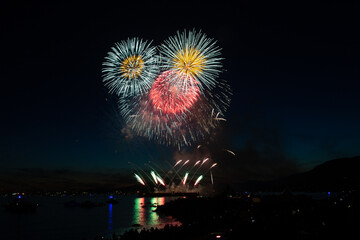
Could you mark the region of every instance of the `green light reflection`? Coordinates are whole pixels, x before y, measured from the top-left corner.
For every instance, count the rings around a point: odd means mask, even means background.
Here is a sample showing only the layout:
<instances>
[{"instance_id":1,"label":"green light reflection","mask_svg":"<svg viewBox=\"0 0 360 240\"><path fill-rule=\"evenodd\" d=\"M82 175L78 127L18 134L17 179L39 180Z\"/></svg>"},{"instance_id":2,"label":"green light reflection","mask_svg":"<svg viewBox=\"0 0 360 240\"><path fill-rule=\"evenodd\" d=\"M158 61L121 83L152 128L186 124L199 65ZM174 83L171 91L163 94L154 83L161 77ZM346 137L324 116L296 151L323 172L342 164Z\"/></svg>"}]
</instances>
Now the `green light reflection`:
<instances>
[{"instance_id":1,"label":"green light reflection","mask_svg":"<svg viewBox=\"0 0 360 240\"><path fill-rule=\"evenodd\" d=\"M150 203L151 203L151 207L149 209L149 217L148 226L153 227L157 226L159 223L159 217L157 213L152 210L154 210L156 209L158 201L158 198L151 198Z\"/></svg>"},{"instance_id":2,"label":"green light reflection","mask_svg":"<svg viewBox=\"0 0 360 240\"><path fill-rule=\"evenodd\" d=\"M165 204L165 197L158 197L146 198L134 198L133 218L132 225L140 229L145 228L152 228L150 227L159 228L163 228L166 224L175 225L181 225L181 223L175 220L171 217L159 217L158 213L153 211L159 206Z\"/></svg>"},{"instance_id":3,"label":"green light reflection","mask_svg":"<svg viewBox=\"0 0 360 240\"><path fill-rule=\"evenodd\" d=\"M136 198L135 197L134 202L133 219L132 224L138 224L143 226L146 222L145 213L145 208L143 208L143 207L145 203L145 198Z\"/></svg>"},{"instance_id":4,"label":"green light reflection","mask_svg":"<svg viewBox=\"0 0 360 240\"><path fill-rule=\"evenodd\" d=\"M150 198L134 198L133 219L132 224L139 225L146 228L149 227L160 227L163 223L156 212L153 211L156 210L156 209L158 205L162 205L166 202L164 197L154 197Z\"/></svg>"}]
</instances>

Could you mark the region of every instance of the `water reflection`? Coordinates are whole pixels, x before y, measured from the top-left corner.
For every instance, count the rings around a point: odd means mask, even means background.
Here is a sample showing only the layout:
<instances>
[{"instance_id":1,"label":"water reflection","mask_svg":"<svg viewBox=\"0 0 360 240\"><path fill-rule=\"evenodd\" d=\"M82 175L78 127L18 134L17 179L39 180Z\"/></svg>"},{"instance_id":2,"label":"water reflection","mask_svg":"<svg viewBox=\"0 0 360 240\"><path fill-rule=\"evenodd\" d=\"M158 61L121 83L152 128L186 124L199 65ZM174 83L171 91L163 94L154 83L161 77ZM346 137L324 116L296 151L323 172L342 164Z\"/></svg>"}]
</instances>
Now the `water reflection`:
<instances>
[{"instance_id":1,"label":"water reflection","mask_svg":"<svg viewBox=\"0 0 360 240\"><path fill-rule=\"evenodd\" d=\"M155 210L157 206L157 198L151 198L150 202L151 204L150 209L151 207L151 211L149 213L149 218L148 225L153 226L155 226L159 224L159 217L157 213L152 210Z\"/></svg>"},{"instance_id":2,"label":"water reflection","mask_svg":"<svg viewBox=\"0 0 360 240\"><path fill-rule=\"evenodd\" d=\"M113 228L113 223L112 212L113 204L109 204L108 215L108 230L112 230Z\"/></svg>"},{"instance_id":3,"label":"water reflection","mask_svg":"<svg viewBox=\"0 0 360 240\"><path fill-rule=\"evenodd\" d=\"M142 225L142 223L146 222L145 213L145 209L141 207L143 207L145 202L145 198L135 198L134 203L133 221L132 222L133 225L136 224Z\"/></svg>"},{"instance_id":4,"label":"water reflection","mask_svg":"<svg viewBox=\"0 0 360 240\"><path fill-rule=\"evenodd\" d=\"M147 198L142 197L142 198L134 198L133 218L132 225L137 226L143 228L149 228L153 227L162 228L167 224L174 225L181 225L181 223L175 220L171 217L164 217L160 218L157 212L153 211L159 206L165 204L165 197L157 197Z\"/></svg>"}]
</instances>

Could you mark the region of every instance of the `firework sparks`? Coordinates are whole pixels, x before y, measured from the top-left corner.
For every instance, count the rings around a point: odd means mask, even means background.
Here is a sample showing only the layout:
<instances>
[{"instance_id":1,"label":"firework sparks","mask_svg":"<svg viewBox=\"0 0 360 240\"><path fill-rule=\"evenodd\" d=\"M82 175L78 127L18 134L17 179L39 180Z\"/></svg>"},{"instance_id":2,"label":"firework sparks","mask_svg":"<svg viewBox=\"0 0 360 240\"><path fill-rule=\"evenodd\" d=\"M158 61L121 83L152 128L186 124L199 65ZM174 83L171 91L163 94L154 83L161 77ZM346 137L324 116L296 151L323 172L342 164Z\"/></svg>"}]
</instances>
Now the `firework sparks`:
<instances>
[{"instance_id":1,"label":"firework sparks","mask_svg":"<svg viewBox=\"0 0 360 240\"><path fill-rule=\"evenodd\" d=\"M182 106L176 105L166 105L166 100L162 108L167 109L164 113L162 109L154 106L153 101L147 96L142 96L137 99L129 100L122 97L119 102L120 107L119 109L127 125L134 135L142 136L155 141L161 144L178 146L179 148L191 145L193 141L203 138L210 135L212 129L216 127L218 123L213 121L207 117L208 113L208 102L204 97L198 96L200 97L189 110L190 105Z\"/></svg>"},{"instance_id":2,"label":"firework sparks","mask_svg":"<svg viewBox=\"0 0 360 240\"><path fill-rule=\"evenodd\" d=\"M227 149L225 149L226 151L235 156L235 153Z\"/></svg>"},{"instance_id":3,"label":"firework sparks","mask_svg":"<svg viewBox=\"0 0 360 240\"><path fill-rule=\"evenodd\" d=\"M182 183L183 181L183 185L187 184L186 183L186 181L188 177L189 173L187 171L184 177Z\"/></svg>"},{"instance_id":4,"label":"firework sparks","mask_svg":"<svg viewBox=\"0 0 360 240\"><path fill-rule=\"evenodd\" d=\"M203 175L200 175L195 182L194 185L195 186L203 179Z\"/></svg>"},{"instance_id":5,"label":"firework sparks","mask_svg":"<svg viewBox=\"0 0 360 240\"><path fill-rule=\"evenodd\" d=\"M154 171L150 171L152 172L150 173L154 180L157 185L158 183L157 177Z\"/></svg>"},{"instance_id":6,"label":"firework sparks","mask_svg":"<svg viewBox=\"0 0 360 240\"><path fill-rule=\"evenodd\" d=\"M198 100L200 90L195 80L191 81L195 83L192 85L189 84L180 89L177 83L179 78L177 73L173 71L165 71L157 77L150 90L149 95L149 99L155 109L159 109L162 113L169 114L176 114L184 112L192 107L194 103Z\"/></svg>"},{"instance_id":7,"label":"firework sparks","mask_svg":"<svg viewBox=\"0 0 360 240\"><path fill-rule=\"evenodd\" d=\"M182 160L178 160L175 164L174 167L178 165L178 164L182 162Z\"/></svg>"},{"instance_id":8,"label":"firework sparks","mask_svg":"<svg viewBox=\"0 0 360 240\"><path fill-rule=\"evenodd\" d=\"M216 163L212 164L212 166L210 168L210 169L216 166L218 164Z\"/></svg>"},{"instance_id":9,"label":"firework sparks","mask_svg":"<svg viewBox=\"0 0 360 240\"><path fill-rule=\"evenodd\" d=\"M135 177L139 183L145 186L145 182L141 179L141 177L136 174L135 175L134 173Z\"/></svg>"},{"instance_id":10,"label":"firework sparks","mask_svg":"<svg viewBox=\"0 0 360 240\"><path fill-rule=\"evenodd\" d=\"M161 56L156 54L156 49L147 42L137 38L133 38L116 44L105 59L103 71L104 77L103 81L111 93L116 93L119 98L119 110L132 136L140 136L161 144L176 146L180 149L187 146L191 146L195 141L209 137L222 121L227 121L223 116L229 105L231 92L230 86L222 79L216 79L221 72L221 65L220 48L216 46L216 42L200 32L192 31L185 31L167 39L159 48Z\"/></svg>"},{"instance_id":11,"label":"firework sparks","mask_svg":"<svg viewBox=\"0 0 360 240\"><path fill-rule=\"evenodd\" d=\"M161 185L165 186L165 184L163 180L158 176L156 176L157 180L159 181Z\"/></svg>"},{"instance_id":12,"label":"firework sparks","mask_svg":"<svg viewBox=\"0 0 360 240\"><path fill-rule=\"evenodd\" d=\"M206 162L210 159L209 158L205 158L202 162L200 166L201 166Z\"/></svg>"},{"instance_id":13,"label":"firework sparks","mask_svg":"<svg viewBox=\"0 0 360 240\"><path fill-rule=\"evenodd\" d=\"M163 63L165 68L177 71L182 78L182 84L188 84L185 82L190 82L190 85L195 85L198 81L202 89L205 85L209 90L216 85L216 78L221 71L220 69L222 66L220 62L223 58L220 58L220 48L216 46L216 42L209 38L203 33L194 31L177 32L177 35L171 37L160 46L160 51L163 58Z\"/></svg>"},{"instance_id":14,"label":"firework sparks","mask_svg":"<svg viewBox=\"0 0 360 240\"><path fill-rule=\"evenodd\" d=\"M178 95L167 94L154 95L150 99L150 93L134 98L119 98L119 110L127 125L133 135L141 136L161 144L177 146L180 149L185 146L189 146L195 141L209 137L222 121L214 120L215 115L209 119L212 109L216 109L218 118L226 110L230 100L227 93L222 94L223 90L228 88L228 86L223 87L219 84L217 94L205 93L201 94L196 91L189 90L187 94L183 89ZM195 94L194 100L189 102L183 97L188 94ZM190 86L189 89L195 89ZM175 85L175 89L179 88ZM173 98L171 101L171 95Z\"/></svg>"},{"instance_id":15,"label":"firework sparks","mask_svg":"<svg viewBox=\"0 0 360 240\"><path fill-rule=\"evenodd\" d=\"M199 160L193 165L189 159L185 161L181 160L184 163L179 166L181 167L175 168L170 163L171 170L175 170L175 172L167 172L171 175L167 175L166 171L160 170L166 175L158 174L160 173L156 168L160 169L160 165L155 168L149 164L144 164L150 168L146 171L140 169L136 170L137 172L141 171L145 172L143 174L150 180L149 185L146 185L149 191L151 191L149 187L154 186L155 191L174 192L195 191L195 187L201 182L204 184L209 184L209 182L202 180L208 175L210 179L212 184L214 184L213 168L219 164L215 163L207 164L210 166L202 167L200 163L205 163L211 159L205 157L203 160ZM145 181L140 174L135 174L137 181L143 185L145 185ZM187 164L188 166L190 162L191 165L186 170L180 171ZM156 163L148 161L152 164L156 164ZM177 160L178 164L180 163L180 160ZM195 166L198 166L195 171Z\"/></svg>"},{"instance_id":16,"label":"firework sparks","mask_svg":"<svg viewBox=\"0 0 360 240\"><path fill-rule=\"evenodd\" d=\"M227 119L223 118L218 117L220 113L219 111L214 118L214 120L219 121L227 121L225 120Z\"/></svg>"},{"instance_id":17,"label":"firework sparks","mask_svg":"<svg viewBox=\"0 0 360 240\"><path fill-rule=\"evenodd\" d=\"M111 52L109 52L105 62L103 64L103 80L111 93L115 93L119 96L125 96L129 95L132 96L146 92L150 89L151 85L158 73L160 68L159 63L159 58L157 57L155 47L151 47L149 42L136 38L132 38L125 41L121 41L120 43L116 43Z\"/></svg>"}]
</instances>

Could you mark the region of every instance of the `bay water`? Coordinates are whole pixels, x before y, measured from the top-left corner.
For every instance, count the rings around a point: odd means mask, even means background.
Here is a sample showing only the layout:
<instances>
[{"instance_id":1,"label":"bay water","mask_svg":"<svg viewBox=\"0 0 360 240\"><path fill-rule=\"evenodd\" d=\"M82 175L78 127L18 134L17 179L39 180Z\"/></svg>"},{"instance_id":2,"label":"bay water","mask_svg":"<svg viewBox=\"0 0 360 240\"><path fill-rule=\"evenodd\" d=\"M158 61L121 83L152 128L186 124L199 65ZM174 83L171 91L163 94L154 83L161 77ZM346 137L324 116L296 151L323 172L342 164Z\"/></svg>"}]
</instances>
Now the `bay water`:
<instances>
[{"instance_id":1,"label":"bay water","mask_svg":"<svg viewBox=\"0 0 360 240\"><path fill-rule=\"evenodd\" d=\"M174 199L173 197L139 197L136 195L127 195L113 196L119 202L110 204L106 202L109 200L109 195L94 195L92 196L24 196L24 200L39 204L37 210L32 213L15 213L7 211L2 205L0 209L0 239L16 240L20 239L37 240L61 239L62 240L92 240L100 236L110 238L114 233L119 235L130 229L140 230L144 228L163 228L166 224L175 225L180 225L182 224L170 216L160 216L154 211L158 205L162 205ZM72 207L68 207L63 203L73 201L78 203L88 201L95 203L102 203L101 205L92 208ZM11 196L2 196L0 200L1 205L8 203L15 197Z\"/></svg>"}]
</instances>

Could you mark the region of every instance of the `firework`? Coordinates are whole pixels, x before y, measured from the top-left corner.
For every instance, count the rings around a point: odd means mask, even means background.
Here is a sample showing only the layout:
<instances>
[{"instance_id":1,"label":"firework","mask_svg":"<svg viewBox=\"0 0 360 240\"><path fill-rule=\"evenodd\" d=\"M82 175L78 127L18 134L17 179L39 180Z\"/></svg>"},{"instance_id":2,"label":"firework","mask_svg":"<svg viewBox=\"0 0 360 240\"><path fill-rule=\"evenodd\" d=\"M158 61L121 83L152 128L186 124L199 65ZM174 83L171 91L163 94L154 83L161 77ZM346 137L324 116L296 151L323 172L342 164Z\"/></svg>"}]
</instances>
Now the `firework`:
<instances>
[{"instance_id":1,"label":"firework","mask_svg":"<svg viewBox=\"0 0 360 240\"><path fill-rule=\"evenodd\" d=\"M183 181L183 185L187 184L186 183L186 181L188 177L189 173L187 171L184 177L182 183Z\"/></svg>"},{"instance_id":2,"label":"firework","mask_svg":"<svg viewBox=\"0 0 360 240\"><path fill-rule=\"evenodd\" d=\"M136 174L135 175L134 173L135 177L139 183L145 186L145 182L141 179L141 177Z\"/></svg>"},{"instance_id":3,"label":"firework","mask_svg":"<svg viewBox=\"0 0 360 240\"><path fill-rule=\"evenodd\" d=\"M210 183L214 184L214 178L212 170L218 163L214 163L209 167L201 167L199 163L201 161L199 160L194 163L190 160L186 160L187 164L193 166L188 169L183 169L181 172L181 168L186 164L181 164L176 172L163 172L164 175L160 174L159 173L156 168L155 168L149 164L144 164L149 168L144 170L140 169L146 177L145 179L140 177L140 174L134 174L138 182L146 187L149 192L151 192L153 188L157 192L194 192L198 191L197 185L198 186L201 180L203 183L205 176L209 176L211 181ZM202 162L212 161L208 158L205 158ZM176 166L169 165L172 170ZM193 169L195 165L199 165L197 169ZM196 181L191 181L196 178ZM209 184L207 181L204 185L205 184ZM146 184L145 180L148 181Z\"/></svg>"},{"instance_id":4,"label":"firework","mask_svg":"<svg viewBox=\"0 0 360 240\"><path fill-rule=\"evenodd\" d=\"M163 180L164 179L162 179L158 176L156 176L156 177L158 181L161 185L165 186L165 184Z\"/></svg>"},{"instance_id":5,"label":"firework","mask_svg":"<svg viewBox=\"0 0 360 240\"><path fill-rule=\"evenodd\" d=\"M216 42L200 32L193 31L180 32L168 39L159 47L160 55L156 53L155 48L145 41L134 38L117 44L108 55L103 69L105 85L119 96L119 110L126 125L133 136L139 136L158 143L180 148L190 146L195 142L209 137L222 121L226 121L224 115L230 102L231 89L224 79L217 79L221 71L220 48L216 46Z\"/></svg>"},{"instance_id":6,"label":"firework","mask_svg":"<svg viewBox=\"0 0 360 240\"><path fill-rule=\"evenodd\" d=\"M225 148L226 151L235 156L235 153L230 150L226 149Z\"/></svg>"},{"instance_id":7,"label":"firework","mask_svg":"<svg viewBox=\"0 0 360 240\"><path fill-rule=\"evenodd\" d=\"M191 181L202 166L203 164L209 160L209 158L207 158L203 159L203 160L199 167L198 167L190 180ZM198 160L197 162L199 162Z\"/></svg>"},{"instance_id":8,"label":"firework","mask_svg":"<svg viewBox=\"0 0 360 240\"><path fill-rule=\"evenodd\" d=\"M178 174L178 173L184 166L185 165L190 161L188 160L186 160L182 166L181 165L179 169L174 172L177 174ZM172 181L176 176L175 174L171 180Z\"/></svg>"},{"instance_id":9,"label":"firework","mask_svg":"<svg viewBox=\"0 0 360 240\"><path fill-rule=\"evenodd\" d=\"M183 166L187 164L189 161L190 160L186 160L183 165Z\"/></svg>"},{"instance_id":10,"label":"firework","mask_svg":"<svg viewBox=\"0 0 360 240\"><path fill-rule=\"evenodd\" d=\"M188 92L178 89L178 85L166 86L167 92L164 85L156 86L161 89L163 94L152 92L153 88L150 91L151 94L140 96L136 98L120 98L119 103L119 109L127 125L132 131L133 135L141 136L158 143L173 146L177 146L179 149L185 146L190 146L196 141L209 137L212 133L220 124L220 115L223 115L229 106L230 100L229 96L231 92L229 87L224 81L220 81L216 88L216 93L206 92L199 95L199 89L190 85L188 87ZM170 89L176 89L180 91L177 95L173 93Z\"/></svg>"},{"instance_id":11,"label":"firework","mask_svg":"<svg viewBox=\"0 0 360 240\"><path fill-rule=\"evenodd\" d=\"M150 173L154 180L157 185L158 183L157 176L156 176L154 171L150 171L152 172Z\"/></svg>"},{"instance_id":12,"label":"firework","mask_svg":"<svg viewBox=\"0 0 360 240\"><path fill-rule=\"evenodd\" d=\"M214 110L213 108L211 115L211 116L214 120L221 121L226 121L226 119L224 118L219 117L220 112L218 112L215 116L214 118L213 114L214 116Z\"/></svg>"},{"instance_id":13,"label":"firework","mask_svg":"<svg viewBox=\"0 0 360 240\"><path fill-rule=\"evenodd\" d=\"M151 88L149 94L149 99L156 110L160 110L162 113L169 114L175 114L182 113L191 108L198 99L200 90L195 80L192 81L196 83L193 85L188 85L184 88L179 88L179 85L177 83L179 78L177 74L173 71L165 71L156 79Z\"/></svg>"},{"instance_id":14,"label":"firework","mask_svg":"<svg viewBox=\"0 0 360 240\"><path fill-rule=\"evenodd\" d=\"M157 56L155 47L151 47L149 42L136 38L132 38L125 41L121 41L120 43L116 43L105 59L106 60L103 64L103 80L111 93L115 93L119 96L133 96L147 92L150 88L159 71L159 61Z\"/></svg>"},{"instance_id":15,"label":"firework","mask_svg":"<svg viewBox=\"0 0 360 240\"><path fill-rule=\"evenodd\" d=\"M195 186L203 179L203 175L200 175L195 182L194 185Z\"/></svg>"},{"instance_id":16,"label":"firework","mask_svg":"<svg viewBox=\"0 0 360 240\"><path fill-rule=\"evenodd\" d=\"M175 164L174 167L178 165L178 164L182 162L182 160L178 160Z\"/></svg>"},{"instance_id":17,"label":"firework","mask_svg":"<svg viewBox=\"0 0 360 240\"><path fill-rule=\"evenodd\" d=\"M216 163L212 164L212 166L210 168L210 169L216 166L218 164Z\"/></svg>"},{"instance_id":18,"label":"firework","mask_svg":"<svg viewBox=\"0 0 360 240\"><path fill-rule=\"evenodd\" d=\"M178 73L182 80L180 84L183 87L188 84L193 85L199 84L202 89L205 87L209 89L213 88L216 84L216 79L221 71L222 66L220 62L223 58L220 58L220 48L216 46L216 41L207 37L205 34L201 33L201 31L197 32L194 30L192 31L185 31L181 33L178 30L177 35L168 38L160 47L160 55L161 53L164 68L173 70Z\"/></svg>"},{"instance_id":19,"label":"firework","mask_svg":"<svg viewBox=\"0 0 360 240\"><path fill-rule=\"evenodd\" d=\"M206 162L210 159L209 158L205 158L202 162L200 166L201 166Z\"/></svg>"}]
</instances>

